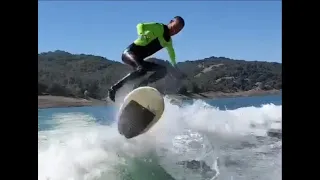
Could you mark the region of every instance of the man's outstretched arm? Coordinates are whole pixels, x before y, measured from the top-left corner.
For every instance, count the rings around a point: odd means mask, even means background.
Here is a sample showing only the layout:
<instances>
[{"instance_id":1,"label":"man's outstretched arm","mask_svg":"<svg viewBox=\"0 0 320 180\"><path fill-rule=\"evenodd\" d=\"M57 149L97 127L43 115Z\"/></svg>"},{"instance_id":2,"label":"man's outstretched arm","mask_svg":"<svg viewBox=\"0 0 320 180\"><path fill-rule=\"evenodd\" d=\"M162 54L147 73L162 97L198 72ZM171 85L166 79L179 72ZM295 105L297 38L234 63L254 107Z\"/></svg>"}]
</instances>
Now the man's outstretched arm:
<instances>
[{"instance_id":1,"label":"man's outstretched arm","mask_svg":"<svg viewBox=\"0 0 320 180\"><path fill-rule=\"evenodd\" d=\"M168 46L166 48L168 52L171 62L172 66L174 66L175 68L176 64L176 58L175 51L173 47L172 42L170 42Z\"/></svg>"}]
</instances>

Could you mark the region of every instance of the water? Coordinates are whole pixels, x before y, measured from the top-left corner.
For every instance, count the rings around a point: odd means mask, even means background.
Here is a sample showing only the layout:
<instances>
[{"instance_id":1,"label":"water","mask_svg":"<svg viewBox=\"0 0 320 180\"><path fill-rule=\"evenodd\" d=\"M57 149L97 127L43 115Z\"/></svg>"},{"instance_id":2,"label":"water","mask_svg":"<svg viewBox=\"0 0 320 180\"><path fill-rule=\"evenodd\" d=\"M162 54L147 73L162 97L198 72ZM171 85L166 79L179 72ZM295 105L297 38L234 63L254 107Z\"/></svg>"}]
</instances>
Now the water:
<instances>
[{"instance_id":1,"label":"water","mask_svg":"<svg viewBox=\"0 0 320 180\"><path fill-rule=\"evenodd\" d=\"M232 180L281 180L281 165L282 143L281 139L267 136L267 131L272 128L281 129L282 115L281 95L259 97L239 98L230 98L204 101L200 100L186 102L181 106L171 104L169 99L165 99L166 107L163 117L148 133L133 139L127 140L118 134L114 118L118 107L85 107L38 109L38 115L38 180L45 180L169 180L203 180L207 179Z\"/></svg>"}]
</instances>

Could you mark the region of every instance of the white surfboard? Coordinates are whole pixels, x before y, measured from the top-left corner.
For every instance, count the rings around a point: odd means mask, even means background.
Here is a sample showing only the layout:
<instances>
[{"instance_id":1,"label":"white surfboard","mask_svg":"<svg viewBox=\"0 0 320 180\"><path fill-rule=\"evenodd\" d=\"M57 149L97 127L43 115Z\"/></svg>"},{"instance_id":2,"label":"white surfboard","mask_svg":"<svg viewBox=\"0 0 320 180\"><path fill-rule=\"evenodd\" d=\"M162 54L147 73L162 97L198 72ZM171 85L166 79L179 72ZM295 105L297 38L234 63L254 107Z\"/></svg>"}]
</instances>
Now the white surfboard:
<instances>
[{"instance_id":1,"label":"white surfboard","mask_svg":"<svg viewBox=\"0 0 320 180\"><path fill-rule=\"evenodd\" d=\"M145 87L140 87L135 89L128 94L124 99L124 101L120 108L118 115L118 129L119 133L126 137L128 139L135 137L148 131L161 117L163 113L165 105L164 104L164 100L160 92L156 89L148 86L143 86Z\"/></svg>"}]
</instances>

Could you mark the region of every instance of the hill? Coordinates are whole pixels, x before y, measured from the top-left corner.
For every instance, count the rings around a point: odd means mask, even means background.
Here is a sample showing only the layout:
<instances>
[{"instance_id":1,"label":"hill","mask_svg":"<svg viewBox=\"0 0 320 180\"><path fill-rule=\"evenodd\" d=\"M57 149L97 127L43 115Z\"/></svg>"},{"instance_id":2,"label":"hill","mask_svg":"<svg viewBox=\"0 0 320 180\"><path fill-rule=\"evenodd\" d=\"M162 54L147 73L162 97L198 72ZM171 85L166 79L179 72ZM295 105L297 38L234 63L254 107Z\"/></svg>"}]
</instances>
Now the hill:
<instances>
[{"instance_id":1,"label":"hill","mask_svg":"<svg viewBox=\"0 0 320 180\"><path fill-rule=\"evenodd\" d=\"M181 72L174 70L167 61L151 58L149 59L165 65L169 68L169 73L163 80L151 85L157 88L164 93L169 94L195 94L210 92L233 93L258 90L263 91L265 90L282 89L282 64L273 62L246 61L242 60L235 60L223 57L213 57L205 58L205 59L193 61L187 61L178 63L178 68ZM103 57L83 54L73 54L58 50L57 51L38 54L38 95L48 94L57 96L80 97L84 97L86 93L91 97L97 99L102 99L106 97L108 88L126 74L131 71L131 68L119 62L109 60Z\"/></svg>"}]
</instances>

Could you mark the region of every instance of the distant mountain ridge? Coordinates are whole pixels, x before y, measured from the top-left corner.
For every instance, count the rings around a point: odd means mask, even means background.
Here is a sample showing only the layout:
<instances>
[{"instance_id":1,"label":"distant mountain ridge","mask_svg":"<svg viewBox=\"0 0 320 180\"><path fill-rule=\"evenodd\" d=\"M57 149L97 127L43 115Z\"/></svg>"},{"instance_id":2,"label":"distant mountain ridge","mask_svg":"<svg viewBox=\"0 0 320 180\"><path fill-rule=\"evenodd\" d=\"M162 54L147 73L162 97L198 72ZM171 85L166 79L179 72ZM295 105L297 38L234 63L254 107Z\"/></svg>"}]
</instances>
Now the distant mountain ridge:
<instances>
[{"instance_id":1,"label":"distant mountain ridge","mask_svg":"<svg viewBox=\"0 0 320 180\"><path fill-rule=\"evenodd\" d=\"M154 58L150 58L149 60L168 66L168 74L165 78L150 86L155 87L164 93L171 94L177 94L198 93L211 91L216 92L232 93L242 91L254 90L257 89L261 90L282 89L282 64L275 62L265 62L255 61L235 60L223 57L216 57L212 56L201 60L180 62L177 64L179 71L177 71L166 61ZM59 50L51 52L47 52L38 54L38 94L46 94L77 97L83 97L86 90L92 98L103 99L107 94L107 90L110 86L132 70L129 66L116 61L112 61L100 56L81 54L73 54Z\"/></svg>"}]
</instances>

